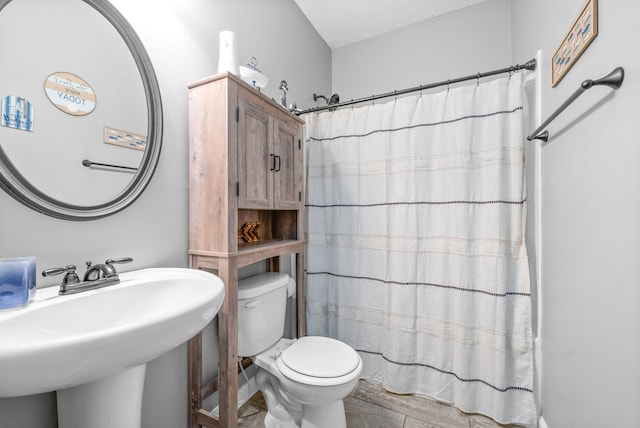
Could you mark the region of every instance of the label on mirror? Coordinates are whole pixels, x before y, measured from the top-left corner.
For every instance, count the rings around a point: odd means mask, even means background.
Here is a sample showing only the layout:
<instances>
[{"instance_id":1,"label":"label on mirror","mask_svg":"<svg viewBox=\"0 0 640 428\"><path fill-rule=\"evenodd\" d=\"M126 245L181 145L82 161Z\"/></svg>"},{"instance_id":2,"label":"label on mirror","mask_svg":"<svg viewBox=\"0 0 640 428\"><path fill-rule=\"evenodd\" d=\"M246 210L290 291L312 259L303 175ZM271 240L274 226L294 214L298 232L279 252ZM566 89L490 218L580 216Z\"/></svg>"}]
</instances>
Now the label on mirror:
<instances>
[{"instance_id":1,"label":"label on mirror","mask_svg":"<svg viewBox=\"0 0 640 428\"><path fill-rule=\"evenodd\" d=\"M96 96L91 86L84 80L75 74L67 72L55 72L48 76L44 84L45 93L52 104L62 111L69 114L77 116L89 115L95 108L96 104Z\"/></svg>"},{"instance_id":2,"label":"label on mirror","mask_svg":"<svg viewBox=\"0 0 640 428\"><path fill-rule=\"evenodd\" d=\"M0 125L5 127L18 129L28 131L33 131L33 109L30 102L24 98L9 95L3 98L1 102L1 118Z\"/></svg>"},{"instance_id":3,"label":"label on mirror","mask_svg":"<svg viewBox=\"0 0 640 428\"><path fill-rule=\"evenodd\" d=\"M120 146L142 151L145 150L147 141L145 136L126 131L116 129L105 126L104 129L104 143Z\"/></svg>"}]
</instances>

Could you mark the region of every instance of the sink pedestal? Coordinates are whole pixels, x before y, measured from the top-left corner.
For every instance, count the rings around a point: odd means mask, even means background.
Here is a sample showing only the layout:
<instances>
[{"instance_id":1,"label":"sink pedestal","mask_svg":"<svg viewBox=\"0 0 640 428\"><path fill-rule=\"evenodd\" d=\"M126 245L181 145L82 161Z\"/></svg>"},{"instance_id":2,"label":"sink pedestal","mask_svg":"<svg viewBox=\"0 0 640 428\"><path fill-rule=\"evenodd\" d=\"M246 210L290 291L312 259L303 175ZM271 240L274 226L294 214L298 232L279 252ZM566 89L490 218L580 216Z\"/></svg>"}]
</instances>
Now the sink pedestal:
<instances>
[{"instance_id":1,"label":"sink pedestal","mask_svg":"<svg viewBox=\"0 0 640 428\"><path fill-rule=\"evenodd\" d=\"M58 424L60 428L141 428L141 410L146 364L142 364L106 378L70 388L57 391Z\"/></svg>"}]
</instances>

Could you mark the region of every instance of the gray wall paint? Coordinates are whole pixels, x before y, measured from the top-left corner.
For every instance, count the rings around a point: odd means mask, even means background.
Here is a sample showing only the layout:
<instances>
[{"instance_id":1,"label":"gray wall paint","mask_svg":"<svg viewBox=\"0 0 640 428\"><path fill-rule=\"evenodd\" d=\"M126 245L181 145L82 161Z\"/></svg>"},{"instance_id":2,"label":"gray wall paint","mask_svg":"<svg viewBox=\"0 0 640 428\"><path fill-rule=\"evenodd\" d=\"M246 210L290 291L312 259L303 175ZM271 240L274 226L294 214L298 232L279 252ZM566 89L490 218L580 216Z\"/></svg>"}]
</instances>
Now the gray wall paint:
<instances>
[{"instance_id":1,"label":"gray wall paint","mask_svg":"<svg viewBox=\"0 0 640 428\"><path fill-rule=\"evenodd\" d=\"M271 80L264 94L279 99L278 83L284 78L289 84L288 101L306 107L314 105L312 93L329 93L331 86L331 52L292 0L238 0L233 2L222 0L112 0L114 4L130 22L145 45L158 77L164 109L164 140L159 166L148 188L135 203L124 211L108 218L86 222L68 222L44 216L21 205L4 192L0 192L0 257L29 255L37 256L37 269L75 264L81 267L86 260L102 261L110 257L132 256L134 263L122 266L121 271L160 266L184 267L188 265L188 83L217 72L220 30L231 30L237 33L241 65L248 62L250 56L257 57L261 69ZM143 427L178 428L188 426L187 375L187 351L185 344L150 363L148 367L143 408ZM54 393L22 398L0 399L0 425L14 428L33 427L52 428L56 426ZM38 287L56 285L61 278L39 278Z\"/></svg>"},{"instance_id":2,"label":"gray wall paint","mask_svg":"<svg viewBox=\"0 0 640 428\"><path fill-rule=\"evenodd\" d=\"M342 101L354 99L468 75L510 65L510 9L508 0L492 0L376 37L333 50L333 92L339 93Z\"/></svg>"},{"instance_id":3,"label":"gray wall paint","mask_svg":"<svg viewBox=\"0 0 640 428\"><path fill-rule=\"evenodd\" d=\"M282 78L289 81L288 100L304 107L315 106L311 93L339 92L343 101L525 61L544 49L543 116L550 114L585 79L599 77L621 64L627 71L624 87L610 97L606 88L594 88L549 127L552 139L542 152L543 280L543 415L548 428L632 427L639 419L640 337L637 333L640 267L634 258L640 253L639 234L640 195L634 192L640 173L635 164L640 154L640 146L631 129L640 111L639 56L627 54L640 4L630 0L600 3L600 34L557 88L550 89L549 59L577 14L584 0L552 1L495 0L330 52L291 1L170 0L165 2L114 0L145 42L159 78L165 111L165 138L159 168L147 191L131 208L110 218L84 223L66 222L45 217L20 205L4 193L0 194L0 256L36 255L39 269L130 254L136 261L127 270L155 266L187 266L188 237L187 96L186 83L217 72L218 32L229 29L238 32L241 62L252 55L257 57L264 72L272 79L265 93L278 99L277 85ZM182 346L149 364L142 426L171 427L186 426L186 347ZM0 421L12 427L55 427L55 401L50 393L39 396L0 400ZM42 280L38 286L55 284ZM153 7L153 20L147 13Z\"/></svg>"},{"instance_id":4,"label":"gray wall paint","mask_svg":"<svg viewBox=\"0 0 640 428\"><path fill-rule=\"evenodd\" d=\"M542 108L545 119L586 79L602 77L618 65L624 66L626 75L623 87L613 94L609 88L592 88L548 127L552 139L542 149L542 346L542 411L548 428L569 428L628 427L637 426L640 419L640 368L637 363L640 359L640 310L640 267L638 263L640 227L640 193L636 190L640 179L640 145L635 128L640 112L640 57L633 52L634 29L640 6L635 0L599 1L599 35L555 89L550 88L550 59L585 2L581 0L512 1L512 42L514 57L530 56L539 49L544 50Z\"/></svg>"}]
</instances>

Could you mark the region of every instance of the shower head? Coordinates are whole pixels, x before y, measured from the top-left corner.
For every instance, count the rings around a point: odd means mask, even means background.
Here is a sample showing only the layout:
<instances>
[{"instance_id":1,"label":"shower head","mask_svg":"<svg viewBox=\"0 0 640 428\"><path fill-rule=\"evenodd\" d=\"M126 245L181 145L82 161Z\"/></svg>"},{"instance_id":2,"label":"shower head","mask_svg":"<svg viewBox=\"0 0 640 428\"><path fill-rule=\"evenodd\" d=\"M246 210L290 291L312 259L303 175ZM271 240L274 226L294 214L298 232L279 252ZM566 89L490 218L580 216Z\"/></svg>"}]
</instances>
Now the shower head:
<instances>
[{"instance_id":1,"label":"shower head","mask_svg":"<svg viewBox=\"0 0 640 428\"><path fill-rule=\"evenodd\" d=\"M323 95L315 94L314 92L313 96L313 100L317 102L320 98L324 99L327 104L327 105L331 105L339 103L340 99L339 95L338 94L334 94L329 98Z\"/></svg>"}]
</instances>

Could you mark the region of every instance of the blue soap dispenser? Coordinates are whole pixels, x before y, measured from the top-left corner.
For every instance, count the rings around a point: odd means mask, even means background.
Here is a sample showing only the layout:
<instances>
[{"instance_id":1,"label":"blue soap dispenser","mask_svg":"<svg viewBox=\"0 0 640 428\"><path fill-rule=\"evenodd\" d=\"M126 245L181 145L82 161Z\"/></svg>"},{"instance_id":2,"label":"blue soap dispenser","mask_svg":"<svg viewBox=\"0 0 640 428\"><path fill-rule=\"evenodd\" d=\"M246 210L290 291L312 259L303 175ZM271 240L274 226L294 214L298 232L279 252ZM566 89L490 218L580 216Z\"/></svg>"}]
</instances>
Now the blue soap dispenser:
<instances>
[{"instance_id":1,"label":"blue soap dispenser","mask_svg":"<svg viewBox=\"0 0 640 428\"><path fill-rule=\"evenodd\" d=\"M26 306L34 297L36 290L36 257L17 257L15 258L0 258L0 310Z\"/></svg>"}]
</instances>

